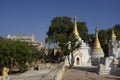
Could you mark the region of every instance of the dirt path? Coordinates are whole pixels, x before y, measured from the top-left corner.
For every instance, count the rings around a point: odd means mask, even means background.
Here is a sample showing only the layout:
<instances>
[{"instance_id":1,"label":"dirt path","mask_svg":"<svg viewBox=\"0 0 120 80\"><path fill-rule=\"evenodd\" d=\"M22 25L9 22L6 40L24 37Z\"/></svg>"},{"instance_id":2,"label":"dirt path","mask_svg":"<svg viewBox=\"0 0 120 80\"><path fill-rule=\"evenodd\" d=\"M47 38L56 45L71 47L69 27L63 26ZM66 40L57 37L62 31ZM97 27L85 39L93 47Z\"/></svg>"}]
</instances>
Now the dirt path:
<instances>
[{"instance_id":1,"label":"dirt path","mask_svg":"<svg viewBox=\"0 0 120 80\"><path fill-rule=\"evenodd\" d=\"M120 80L120 76L108 75L98 75L95 71L97 70L94 68L74 68L70 69L66 69L63 75L63 76L62 80Z\"/></svg>"}]
</instances>

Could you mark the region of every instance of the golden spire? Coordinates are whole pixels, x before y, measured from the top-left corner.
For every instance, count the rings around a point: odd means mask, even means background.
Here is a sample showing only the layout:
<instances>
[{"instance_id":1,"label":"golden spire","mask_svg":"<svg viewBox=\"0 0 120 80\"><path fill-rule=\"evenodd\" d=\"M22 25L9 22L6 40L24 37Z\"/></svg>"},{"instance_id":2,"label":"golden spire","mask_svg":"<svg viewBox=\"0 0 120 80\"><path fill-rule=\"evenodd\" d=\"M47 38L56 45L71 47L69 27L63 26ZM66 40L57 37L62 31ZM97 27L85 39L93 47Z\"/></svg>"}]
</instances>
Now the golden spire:
<instances>
[{"instance_id":1,"label":"golden spire","mask_svg":"<svg viewBox=\"0 0 120 80\"><path fill-rule=\"evenodd\" d=\"M96 30L94 31L96 31L94 43L93 45L93 49L98 49L96 50L101 49L102 49L101 46L100 41L99 43L98 33L98 29L96 27Z\"/></svg>"},{"instance_id":2,"label":"golden spire","mask_svg":"<svg viewBox=\"0 0 120 80\"><path fill-rule=\"evenodd\" d=\"M114 29L112 29L112 38L116 38L116 36L114 32Z\"/></svg>"},{"instance_id":3,"label":"golden spire","mask_svg":"<svg viewBox=\"0 0 120 80\"><path fill-rule=\"evenodd\" d=\"M77 28L76 15L74 18L74 28L73 32L75 35L78 40L80 38Z\"/></svg>"}]
</instances>

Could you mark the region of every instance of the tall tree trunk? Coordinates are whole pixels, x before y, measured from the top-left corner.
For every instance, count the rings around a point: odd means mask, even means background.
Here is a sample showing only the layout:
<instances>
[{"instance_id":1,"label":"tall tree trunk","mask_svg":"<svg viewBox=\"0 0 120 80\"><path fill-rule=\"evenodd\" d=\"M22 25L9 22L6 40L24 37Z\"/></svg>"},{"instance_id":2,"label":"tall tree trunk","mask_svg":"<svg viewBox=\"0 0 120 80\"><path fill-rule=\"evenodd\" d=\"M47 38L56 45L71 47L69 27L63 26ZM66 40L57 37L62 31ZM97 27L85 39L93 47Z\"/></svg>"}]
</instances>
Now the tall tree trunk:
<instances>
[{"instance_id":1,"label":"tall tree trunk","mask_svg":"<svg viewBox=\"0 0 120 80\"><path fill-rule=\"evenodd\" d=\"M71 67L72 67L74 63L74 59L73 52L71 52L71 58L72 56L71 61Z\"/></svg>"},{"instance_id":2,"label":"tall tree trunk","mask_svg":"<svg viewBox=\"0 0 120 80\"><path fill-rule=\"evenodd\" d=\"M68 59L69 67L71 67L71 63L70 60L69 55L67 55Z\"/></svg>"}]
</instances>

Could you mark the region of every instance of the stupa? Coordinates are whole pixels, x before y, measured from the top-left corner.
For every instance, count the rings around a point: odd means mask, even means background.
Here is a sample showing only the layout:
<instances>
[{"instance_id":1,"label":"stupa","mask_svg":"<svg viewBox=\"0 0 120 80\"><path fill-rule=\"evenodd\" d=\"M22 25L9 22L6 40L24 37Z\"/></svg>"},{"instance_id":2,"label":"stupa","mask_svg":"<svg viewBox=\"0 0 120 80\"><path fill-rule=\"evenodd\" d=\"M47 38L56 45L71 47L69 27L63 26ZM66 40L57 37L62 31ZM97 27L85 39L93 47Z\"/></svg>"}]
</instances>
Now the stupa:
<instances>
[{"instance_id":1,"label":"stupa","mask_svg":"<svg viewBox=\"0 0 120 80\"><path fill-rule=\"evenodd\" d=\"M100 58L104 57L104 53L102 47L101 49L101 45L98 37L98 29L96 27L95 32L96 32L95 35L95 39L93 43L92 54L92 63L94 64L98 64L100 60Z\"/></svg>"},{"instance_id":2,"label":"stupa","mask_svg":"<svg viewBox=\"0 0 120 80\"><path fill-rule=\"evenodd\" d=\"M73 66L91 66L91 49L88 44L84 42L80 36L79 32L78 31L77 26L76 17L74 17L74 26L73 33L75 34L76 38L77 40L78 38L78 42L82 43L81 44L80 48L79 48L74 51L73 52L74 62ZM70 60L71 63L72 56L71 53L69 56ZM68 62L66 61L65 60L65 65L68 66L69 66ZM67 58L66 60L68 60Z\"/></svg>"}]
</instances>

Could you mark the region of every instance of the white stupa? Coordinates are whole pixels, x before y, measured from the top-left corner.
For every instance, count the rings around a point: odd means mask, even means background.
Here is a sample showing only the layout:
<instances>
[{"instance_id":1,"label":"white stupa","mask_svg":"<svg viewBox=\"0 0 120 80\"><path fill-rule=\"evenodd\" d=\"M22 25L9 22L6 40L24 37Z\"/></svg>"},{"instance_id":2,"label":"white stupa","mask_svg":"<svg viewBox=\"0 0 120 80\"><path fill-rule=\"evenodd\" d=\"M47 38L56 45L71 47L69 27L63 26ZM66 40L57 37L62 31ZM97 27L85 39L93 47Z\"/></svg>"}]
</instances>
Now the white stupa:
<instances>
[{"instance_id":1,"label":"white stupa","mask_svg":"<svg viewBox=\"0 0 120 80\"><path fill-rule=\"evenodd\" d=\"M73 52L74 62L73 66L91 66L91 49L88 44L84 42L80 36L79 31L78 33L77 27L76 16L74 19L74 28L73 32L78 40L78 42L81 42L81 47L77 49ZM69 65L67 57L66 56L65 65L68 66L69 66ZM72 58L71 56L72 56L70 53L69 57L70 59L70 63Z\"/></svg>"}]
</instances>

